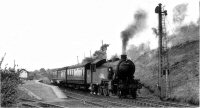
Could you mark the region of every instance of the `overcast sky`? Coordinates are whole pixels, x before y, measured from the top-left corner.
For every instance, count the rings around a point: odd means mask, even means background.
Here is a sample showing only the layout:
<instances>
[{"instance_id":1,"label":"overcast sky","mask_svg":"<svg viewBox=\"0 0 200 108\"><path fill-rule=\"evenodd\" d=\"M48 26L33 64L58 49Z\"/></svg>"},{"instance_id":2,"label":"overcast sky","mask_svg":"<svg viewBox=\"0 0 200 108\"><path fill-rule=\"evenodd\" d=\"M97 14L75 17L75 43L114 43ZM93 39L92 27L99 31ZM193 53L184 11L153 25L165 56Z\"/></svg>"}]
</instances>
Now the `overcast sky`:
<instances>
[{"instance_id":1,"label":"overcast sky","mask_svg":"<svg viewBox=\"0 0 200 108\"><path fill-rule=\"evenodd\" d=\"M25 68L32 71L33 70L43 68L56 68L76 64L77 62L77 55L79 58L79 62L81 62L84 56L90 56L90 49L93 54L94 51L99 49L101 45L101 41L110 45L107 52L109 57L115 54L121 55L121 41L120 34L133 20L134 13L139 9L143 9L148 13L147 22L147 28L141 33L136 36L129 42L129 46L132 44L138 45L144 42L150 41L150 45L152 49L157 48L157 39L150 28L157 27L158 17L155 13L155 8L159 2L163 4L168 12L167 20L169 21L168 30L172 29L174 27L172 23L172 11L175 6L182 3L188 3L187 15L184 23L188 23L191 21L197 22L196 21L199 16L199 0L1 0L0 3L0 57L2 57L6 51L6 56L2 65L3 69L6 65L9 67L13 67L14 59L19 66L18 68Z\"/></svg>"}]
</instances>

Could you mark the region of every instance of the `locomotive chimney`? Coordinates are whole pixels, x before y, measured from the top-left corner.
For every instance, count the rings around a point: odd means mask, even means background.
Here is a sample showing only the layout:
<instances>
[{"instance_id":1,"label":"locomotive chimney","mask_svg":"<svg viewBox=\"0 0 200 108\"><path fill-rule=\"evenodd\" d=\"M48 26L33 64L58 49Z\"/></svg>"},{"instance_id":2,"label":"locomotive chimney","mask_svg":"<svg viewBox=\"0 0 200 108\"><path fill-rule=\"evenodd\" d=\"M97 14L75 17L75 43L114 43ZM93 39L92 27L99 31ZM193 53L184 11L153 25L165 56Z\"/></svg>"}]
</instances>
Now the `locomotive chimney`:
<instances>
[{"instance_id":1,"label":"locomotive chimney","mask_svg":"<svg viewBox=\"0 0 200 108\"><path fill-rule=\"evenodd\" d=\"M127 59L127 55L123 54L122 53L121 58L122 60L126 60Z\"/></svg>"}]
</instances>

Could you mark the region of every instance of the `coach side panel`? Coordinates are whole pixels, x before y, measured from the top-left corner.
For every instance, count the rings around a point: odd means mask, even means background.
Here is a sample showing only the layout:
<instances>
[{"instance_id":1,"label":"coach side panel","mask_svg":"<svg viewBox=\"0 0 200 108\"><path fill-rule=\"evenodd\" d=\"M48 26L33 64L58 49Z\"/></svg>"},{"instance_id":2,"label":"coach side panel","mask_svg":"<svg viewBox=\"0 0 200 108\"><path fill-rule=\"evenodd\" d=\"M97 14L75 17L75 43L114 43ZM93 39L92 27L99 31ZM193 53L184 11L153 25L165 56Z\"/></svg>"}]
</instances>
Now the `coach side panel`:
<instances>
[{"instance_id":1,"label":"coach side panel","mask_svg":"<svg viewBox=\"0 0 200 108\"><path fill-rule=\"evenodd\" d=\"M67 69L67 83L78 84L84 84L85 82L85 76L84 78L85 74L85 68L83 67L80 67L76 68L71 68Z\"/></svg>"},{"instance_id":2,"label":"coach side panel","mask_svg":"<svg viewBox=\"0 0 200 108\"><path fill-rule=\"evenodd\" d=\"M57 75L56 79L57 81L65 83L66 81L66 69L60 69L62 70L57 70Z\"/></svg>"}]
</instances>

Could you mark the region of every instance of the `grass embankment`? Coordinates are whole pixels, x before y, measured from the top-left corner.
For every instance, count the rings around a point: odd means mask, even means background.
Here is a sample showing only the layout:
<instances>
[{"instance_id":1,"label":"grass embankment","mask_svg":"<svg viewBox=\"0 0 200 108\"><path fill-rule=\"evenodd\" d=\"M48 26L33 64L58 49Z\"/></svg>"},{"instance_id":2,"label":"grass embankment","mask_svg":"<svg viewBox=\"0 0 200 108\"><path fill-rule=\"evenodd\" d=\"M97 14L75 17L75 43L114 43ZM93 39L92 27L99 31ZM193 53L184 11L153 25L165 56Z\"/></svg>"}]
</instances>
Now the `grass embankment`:
<instances>
[{"instance_id":1,"label":"grass embankment","mask_svg":"<svg viewBox=\"0 0 200 108\"><path fill-rule=\"evenodd\" d=\"M36 100L38 100L36 98L28 94L27 91L26 91L20 87L18 89L18 98L17 103L12 106L13 107L19 107L19 108L23 107L22 104L23 102L24 104L24 101L20 99Z\"/></svg>"},{"instance_id":2,"label":"grass embankment","mask_svg":"<svg viewBox=\"0 0 200 108\"><path fill-rule=\"evenodd\" d=\"M173 47L169 50L169 56L170 72L169 76L170 92L170 99L173 100L191 103L189 104L199 105L199 41L189 41L191 42L186 42ZM159 95L156 84L158 79L158 57L157 50L153 50L141 56L135 61L136 67L136 71L135 76L140 79L143 84L156 95Z\"/></svg>"}]
</instances>

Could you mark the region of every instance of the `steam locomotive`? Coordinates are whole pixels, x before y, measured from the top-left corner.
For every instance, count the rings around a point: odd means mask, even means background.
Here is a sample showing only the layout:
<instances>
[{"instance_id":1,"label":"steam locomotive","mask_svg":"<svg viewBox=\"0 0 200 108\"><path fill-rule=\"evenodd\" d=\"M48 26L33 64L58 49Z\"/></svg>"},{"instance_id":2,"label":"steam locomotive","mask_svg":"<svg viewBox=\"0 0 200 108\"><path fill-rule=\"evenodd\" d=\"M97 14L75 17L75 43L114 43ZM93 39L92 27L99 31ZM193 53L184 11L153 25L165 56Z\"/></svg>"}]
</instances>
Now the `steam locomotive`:
<instances>
[{"instance_id":1,"label":"steam locomotive","mask_svg":"<svg viewBox=\"0 0 200 108\"><path fill-rule=\"evenodd\" d=\"M132 96L132 98L136 98L137 94L137 90L141 88L141 84L139 83L139 79L134 79L135 67L134 63L131 60L127 59L127 55L121 55L121 59L116 59L111 61L106 61L106 59L97 60L93 62L73 66L69 66L57 69L54 70L51 74L52 77L51 82L57 84L64 86L66 86L76 88L81 88L88 89L94 94L110 96L112 95L116 95L121 98L122 97Z\"/></svg>"}]
</instances>

